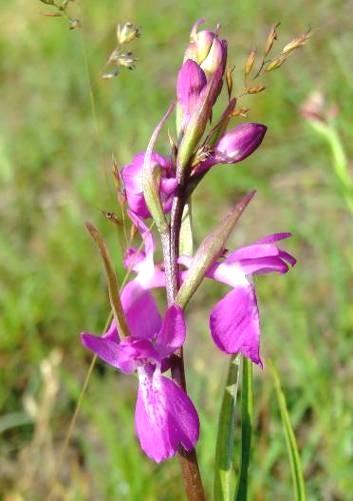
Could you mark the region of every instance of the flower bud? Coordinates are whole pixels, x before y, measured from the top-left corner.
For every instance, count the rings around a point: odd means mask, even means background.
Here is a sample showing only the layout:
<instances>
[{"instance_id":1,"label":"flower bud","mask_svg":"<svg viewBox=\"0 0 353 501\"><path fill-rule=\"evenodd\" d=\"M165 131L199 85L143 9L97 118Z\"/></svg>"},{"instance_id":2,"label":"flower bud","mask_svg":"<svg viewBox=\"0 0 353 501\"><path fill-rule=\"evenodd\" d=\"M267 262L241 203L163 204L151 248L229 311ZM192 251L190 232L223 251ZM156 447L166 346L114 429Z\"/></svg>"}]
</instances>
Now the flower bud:
<instances>
[{"instance_id":1,"label":"flower bud","mask_svg":"<svg viewBox=\"0 0 353 501\"><path fill-rule=\"evenodd\" d=\"M190 42L185 52L184 60L191 59L200 64L205 60L209 53L213 43L216 34L212 32L207 30L197 31L198 26L204 22L203 20L198 20L194 25L190 34Z\"/></svg>"},{"instance_id":2,"label":"flower bud","mask_svg":"<svg viewBox=\"0 0 353 501\"><path fill-rule=\"evenodd\" d=\"M195 61L188 59L183 64L179 71L177 81L177 129L178 135L183 131L198 103L202 89L204 88L207 82L205 73Z\"/></svg>"},{"instance_id":3,"label":"flower bud","mask_svg":"<svg viewBox=\"0 0 353 501\"><path fill-rule=\"evenodd\" d=\"M206 128L208 122L212 114L212 108L220 92L222 84L222 78L223 72L220 67L210 79L206 86L202 90L196 104L190 119L186 125L179 145L176 162L177 164L177 178L180 184L184 183L185 174L193 154Z\"/></svg>"},{"instance_id":4,"label":"flower bud","mask_svg":"<svg viewBox=\"0 0 353 501\"><path fill-rule=\"evenodd\" d=\"M178 133L182 133L178 149L177 160L177 178L180 184L184 183L185 174L189 167L190 161L212 115L212 109L222 89L227 56L227 45L225 40L219 40L218 34L206 30L197 32L197 27L203 21L198 21L194 26L191 33L191 41L185 53L184 63L179 73L177 89L178 96L177 119L177 125Z\"/></svg>"},{"instance_id":5,"label":"flower bud","mask_svg":"<svg viewBox=\"0 0 353 501\"><path fill-rule=\"evenodd\" d=\"M191 33L191 40L184 54L184 62L189 59L194 61L199 64L203 71L205 71L207 76L212 75L220 66L224 69L226 64L227 52L226 40L219 40L217 33L212 32L208 30L203 30L197 33L197 27L204 21L197 21L194 26Z\"/></svg>"},{"instance_id":6,"label":"flower bud","mask_svg":"<svg viewBox=\"0 0 353 501\"><path fill-rule=\"evenodd\" d=\"M256 123L244 123L239 125L224 135L217 144L212 154L210 154L208 159L200 164L194 169L193 174L200 175L216 164L233 164L242 161L254 152L260 145L268 128L264 125Z\"/></svg>"},{"instance_id":7,"label":"flower bud","mask_svg":"<svg viewBox=\"0 0 353 501\"><path fill-rule=\"evenodd\" d=\"M223 68L223 73L225 68L227 56L227 45L225 40L220 40L216 37L214 40L209 52L205 60L201 63L201 67L205 72L209 76L215 73L215 72L219 67Z\"/></svg>"},{"instance_id":8,"label":"flower bud","mask_svg":"<svg viewBox=\"0 0 353 501\"><path fill-rule=\"evenodd\" d=\"M254 152L260 145L268 128L264 125L256 123L244 123L239 125L230 131L221 138L216 147L216 157L224 163L236 163L246 158Z\"/></svg>"}]
</instances>

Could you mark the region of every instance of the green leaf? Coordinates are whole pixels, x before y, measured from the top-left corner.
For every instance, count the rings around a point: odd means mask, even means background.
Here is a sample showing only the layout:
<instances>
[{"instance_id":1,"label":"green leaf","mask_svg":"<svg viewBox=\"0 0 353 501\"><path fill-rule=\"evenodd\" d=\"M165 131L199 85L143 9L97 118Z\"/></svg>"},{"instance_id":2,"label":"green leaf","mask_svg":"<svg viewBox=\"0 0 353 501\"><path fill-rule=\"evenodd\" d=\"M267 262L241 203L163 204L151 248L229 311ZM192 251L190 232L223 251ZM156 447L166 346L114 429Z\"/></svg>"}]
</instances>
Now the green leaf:
<instances>
[{"instance_id":1,"label":"green leaf","mask_svg":"<svg viewBox=\"0 0 353 501\"><path fill-rule=\"evenodd\" d=\"M244 358L242 360L242 375L241 398L241 440L240 463L240 468L237 487L234 500L238 501L246 501L248 494L248 473L250 461L253 417L253 387L252 364L248 359Z\"/></svg>"},{"instance_id":2,"label":"green leaf","mask_svg":"<svg viewBox=\"0 0 353 501\"><path fill-rule=\"evenodd\" d=\"M280 411L281 418L287 446L291 469L294 491L294 499L297 501L305 501L306 497L305 492L305 488L303 474L298 447L291 423L286 403L285 396L281 387L279 375L273 364L270 362L270 366L275 388L276 395Z\"/></svg>"},{"instance_id":3,"label":"green leaf","mask_svg":"<svg viewBox=\"0 0 353 501\"><path fill-rule=\"evenodd\" d=\"M218 425L215 460L214 483L214 500L230 501L234 480L234 468L233 464L234 454L234 441L235 419L235 414L240 372L239 364L239 358L233 355L230 360L228 372L224 390Z\"/></svg>"},{"instance_id":4,"label":"green leaf","mask_svg":"<svg viewBox=\"0 0 353 501\"><path fill-rule=\"evenodd\" d=\"M157 169L152 161L153 150L162 128L175 106L174 101L169 107L164 115L154 130L146 150L144 158L143 171L143 192L146 203L159 232L164 233L168 232L168 225L161 202L159 193L160 177L160 171Z\"/></svg>"}]
</instances>

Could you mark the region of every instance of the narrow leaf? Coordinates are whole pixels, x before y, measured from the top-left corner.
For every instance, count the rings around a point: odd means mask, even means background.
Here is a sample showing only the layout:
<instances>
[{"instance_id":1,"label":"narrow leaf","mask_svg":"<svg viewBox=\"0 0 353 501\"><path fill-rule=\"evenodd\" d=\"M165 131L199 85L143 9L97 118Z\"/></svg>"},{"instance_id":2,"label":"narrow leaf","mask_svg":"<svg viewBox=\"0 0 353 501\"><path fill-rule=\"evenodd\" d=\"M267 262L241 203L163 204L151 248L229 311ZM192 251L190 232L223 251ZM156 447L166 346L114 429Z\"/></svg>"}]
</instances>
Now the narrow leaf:
<instances>
[{"instance_id":1,"label":"narrow leaf","mask_svg":"<svg viewBox=\"0 0 353 501\"><path fill-rule=\"evenodd\" d=\"M280 411L281 418L290 462L293 485L294 493L293 499L297 501L305 501L306 498L303 474L298 448L287 407L284 393L282 389L278 372L271 362L270 366L275 388L276 395Z\"/></svg>"},{"instance_id":2,"label":"narrow leaf","mask_svg":"<svg viewBox=\"0 0 353 501\"><path fill-rule=\"evenodd\" d=\"M213 264L223 251L226 242L235 225L248 204L256 193L253 191L245 195L229 212L222 221L203 241L196 252L189 270L187 271L185 279L180 288L176 298L176 303L185 309L185 307L201 283L209 268Z\"/></svg>"},{"instance_id":3,"label":"narrow leaf","mask_svg":"<svg viewBox=\"0 0 353 501\"><path fill-rule=\"evenodd\" d=\"M86 224L87 229L97 245L101 255L106 273L108 284L109 297L114 317L119 330L119 334L125 336L129 336L129 331L120 299L118 283L117 277L112 262L107 245L106 245L102 236L94 225L88 222Z\"/></svg>"},{"instance_id":4,"label":"narrow leaf","mask_svg":"<svg viewBox=\"0 0 353 501\"><path fill-rule=\"evenodd\" d=\"M168 224L161 204L159 192L159 186L160 182L159 178L160 174L153 166L152 157L154 147L163 126L169 116L175 107L174 101L169 107L164 115L154 130L146 150L144 158L143 173L143 190L146 203L160 233L166 232L168 228Z\"/></svg>"},{"instance_id":5,"label":"narrow leaf","mask_svg":"<svg viewBox=\"0 0 353 501\"><path fill-rule=\"evenodd\" d=\"M242 357L242 375L241 398L241 440L240 463L240 468L237 487L235 495L235 501L246 501L248 497L248 485L249 481L248 477L248 473L250 461L252 432L253 416L253 387L252 364L248 359Z\"/></svg>"},{"instance_id":6,"label":"narrow leaf","mask_svg":"<svg viewBox=\"0 0 353 501\"><path fill-rule=\"evenodd\" d=\"M225 385L218 425L215 460L214 483L214 500L230 501L235 479L234 478L234 469L233 465L234 453L234 444L235 414L240 372L239 367L239 358L232 356L230 360L227 378Z\"/></svg>"}]
</instances>

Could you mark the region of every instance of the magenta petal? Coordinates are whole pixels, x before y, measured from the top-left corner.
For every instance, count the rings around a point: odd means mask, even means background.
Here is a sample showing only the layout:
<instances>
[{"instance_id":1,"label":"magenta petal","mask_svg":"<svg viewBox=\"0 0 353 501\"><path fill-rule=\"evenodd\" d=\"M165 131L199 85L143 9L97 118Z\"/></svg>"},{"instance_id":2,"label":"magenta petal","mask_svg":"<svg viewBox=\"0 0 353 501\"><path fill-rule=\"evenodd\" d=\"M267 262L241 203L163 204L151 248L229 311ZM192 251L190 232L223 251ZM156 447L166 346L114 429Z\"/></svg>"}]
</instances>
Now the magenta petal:
<instances>
[{"instance_id":1,"label":"magenta petal","mask_svg":"<svg viewBox=\"0 0 353 501\"><path fill-rule=\"evenodd\" d=\"M147 218L151 216L144 198L143 189L143 167L145 155L145 151L140 153L135 155L131 163L123 167L121 174L125 190L128 205L131 211L143 218ZM172 165L170 159L161 155L156 152L153 152L151 158L152 165L161 167L164 172L170 170Z\"/></svg>"},{"instance_id":2,"label":"magenta petal","mask_svg":"<svg viewBox=\"0 0 353 501\"><path fill-rule=\"evenodd\" d=\"M276 242L280 240L286 239L292 236L293 235L289 232L280 232L282 233L277 233L269 235L257 240L255 243L256 244L270 244Z\"/></svg>"},{"instance_id":3,"label":"magenta petal","mask_svg":"<svg viewBox=\"0 0 353 501\"><path fill-rule=\"evenodd\" d=\"M123 339L119 346L118 353L118 366L121 371L128 374L134 372L141 363L145 364L150 362L154 363L155 362L160 363L160 357L150 341L146 339L135 339L130 336L124 339Z\"/></svg>"},{"instance_id":4,"label":"magenta petal","mask_svg":"<svg viewBox=\"0 0 353 501\"><path fill-rule=\"evenodd\" d=\"M167 311L164 318L162 328L156 340L156 347L161 357L166 357L174 352L184 344L186 333L186 326L183 311L179 306L173 305Z\"/></svg>"},{"instance_id":5,"label":"magenta petal","mask_svg":"<svg viewBox=\"0 0 353 501\"><path fill-rule=\"evenodd\" d=\"M216 146L216 160L220 163L225 163L232 164L243 160L252 154L260 145L263 139L267 129L264 125L256 123L242 123L225 134L220 140Z\"/></svg>"},{"instance_id":6,"label":"magenta petal","mask_svg":"<svg viewBox=\"0 0 353 501\"><path fill-rule=\"evenodd\" d=\"M238 263L242 270L246 275L258 274L264 274L273 272L277 272L283 274L289 270L289 266L287 264L284 260L277 256L278 257L269 257L259 258L246 260L242 260Z\"/></svg>"},{"instance_id":7,"label":"magenta petal","mask_svg":"<svg viewBox=\"0 0 353 501\"><path fill-rule=\"evenodd\" d=\"M254 288L249 284L246 286L240 286L227 293L222 300L217 303L211 312L210 319L210 328L213 339L216 345L223 351L230 354L241 354L250 359L257 364L262 365L259 352L260 334L259 316L256 298Z\"/></svg>"},{"instance_id":8,"label":"magenta petal","mask_svg":"<svg viewBox=\"0 0 353 501\"><path fill-rule=\"evenodd\" d=\"M178 186L178 182L176 178L161 178L160 184L161 186L161 191L166 195L173 195Z\"/></svg>"},{"instance_id":9,"label":"magenta petal","mask_svg":"<svg viewBox=\"0 0 353 501\"><path fill-rule=\"evenodd\" d=\"M112 321L107 331L103 334L103 338L113 342L118 343L120 342L120 338L118 333L115 320L112 320Z\"/></svg>"},{"instance_id":10,"label":"magenta petal","mask_svg":"<svg viewBox=\"0 0 353 501\"><path fill-rule=\"evenodd\" d=\"M190 117L196 106L201 92L207 82L205 74L198 64L194 60L188 59L183 64L179 71L177 79L177 98L178 102L181 106L186 117Z\"/></svg>"},{"instance_id":11,"label":"magenta petal","mask_svg":"<svg viewBox=\"0 0 353 501\"><path fill-rule=\"evenodd\" d=\"M296 265L297 260L292 255L285 251L281 250L279 250L279 254L282 260L283 260L289 263L292 267Z\"/></svg>"},{"instance_id":12,"label":"magenta petal","mask_svg":"<svg viewBox=\"0 0 353 501\"><path fill-rule=\"evenodd\" d=\"M137 338L146 338L151 339L161 330L162 321L155 301L149 291L144 289L136 280L131 280L124 288L121 295L121 301L129 329L131 335Z\"/></svg>"},{"instance_id":13,"label":"magenta petal","mask_svg":"<svg viewBox=\"0 0 353 501\"><path fill-rule=\"evenodd\" d=\"M116 368L119 368L119 344L109 339L102 337L96 336L86 332L80 334L82 344L96 355L102 360L108 364Z\"/></svg>"},{"instance_id":14,"label":"magenta petal","mask_svg":"<svg viewBox=\"0 0 353 501\"><path fill-rule=\"evenodd\" d=\"M139 270L141 263L143 263L145 259L145 254L141 250L131 247L130 247L126 249L124 256L124 260L123 260L125 268L129 270L135 271L137 274Z\"/></svg>"},{"instance_id":15,"label":"magenta petal","mask_svg":"<svg viewBox=\"0 0 353 501\"><path fill-rule=\"evenodd\" d=\"M259 258L268 257L279 256L279 250L277 246L273 244L265 243L261 244L258 243L247 246L241 247L227 254L225 261L227 263L231 263L245 259L255 259Z\"/></svg>"},{"instance_id":16,"label":"magenta petal","mask_svg":"<svg viewBox=\"0 0 353 501\"><path fill-rule=\"evenodd\" d=\"M149 457L158 463L175 455L181 445L188 452L195 446L199 435L199 421L197 413L191 399L173 381L161 375L158 369L154 372L140 368L138 372L139 378L139 385L135 416L135 422L136 432L142 449Z\"/></svg>"},{"instance_id":17,"label":"magenta petal","mask_svg":"<svg viewBox=\"0 0 353 501\"><path fill-rule=\"evenodd\" d=\"M146 260L147 259L153 260L154 246L153 235L149 229L144 223L140 217L132 212L128 210L128 214L130 218L139 231L144 243Z\"/></svg>"}]
</instances>

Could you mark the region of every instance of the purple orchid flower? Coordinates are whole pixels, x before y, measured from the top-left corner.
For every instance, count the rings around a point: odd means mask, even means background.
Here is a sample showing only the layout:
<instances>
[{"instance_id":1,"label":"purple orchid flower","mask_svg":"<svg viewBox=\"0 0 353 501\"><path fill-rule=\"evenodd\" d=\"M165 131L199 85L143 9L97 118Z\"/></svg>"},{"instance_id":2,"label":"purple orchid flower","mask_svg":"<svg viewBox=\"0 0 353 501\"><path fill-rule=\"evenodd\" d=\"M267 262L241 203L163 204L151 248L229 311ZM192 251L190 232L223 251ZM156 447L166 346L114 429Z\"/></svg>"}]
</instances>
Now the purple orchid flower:
<instances>
[{"instance_id":1,"label":"purple orchid flower","mask_svg":"<svg viewBox=\"0 0 353 501\"><path fill-rule=\"evenodd\" d=\"M193 174L199 175L205 172L215 165L220 164L234 164L243 160L252 154L261 144L267 130L265 125L257 123L244 123L237 126L222 136L214 148L209 155L207 159L194 168Z\"/></svg>"},{"instance_id":2,"label":"purple orchid flower","mask_svg":"<svg viewBox=\"0 0 353 501\"><path fill-rule=\"evenodd\" d=\"M207 273L208 277L232 287L231 291L226 294L213 308L210 315L210 327L212 338L221 351L231 354L241 354L257 364L262 366L260 355L260 327L258 306L254 287L249 278L252 276L271 272L286 273L290 267L295 265L296 261L292 255L278 248L276 242L290 237L291 233L278 233L263 238L250 245L226 254L224 258L212 266ZM179 262L189 267L193 258L183 256Z\"/></svg>"},{"instance_id":3,"label":"purple orchid flower","mask_svg":"<svg viewBox=\"0 0 353 501\"><path fill-rule=\"evenodd\" d=\"M143 168L145 153L143 152L134 156L132 162L121 169L121 176L123 181L128 205L131 211L143 218L149 218L150 214L144 198L143 189ZM160 168L161 173L160 184L160 192L163 208L165 212L169 212L171 208L172 200L174 194L177 187L177 183L173 169L172 163L169 158L154 152L152 155L152 162L154 162L154 168Z\"/></svg>"},{"instance_id":4,"label":"purple orchid flower","mask_svg":"<svg viewBox=\"0 0 353 501\"><path fill-rule=\"evenodd\" d=\"M199 434L199 419L193 403L183 390L161 373L169 368L169 357L185 343L186 327L182 310L177 306L172 306L167 310L164 320L162 321L155 302L149 292L137 286L134 295L122 293L122 302L131 335L121 340L114 320L106 333L101 338L85 331L81 335L82 344L105 362L126 374L137 373L139 383L135 415L135 428L142 449L153 461L160 462L173 456L181 446L187 451L191 450L196 444Z\"/></svg>"}]
</instances>

